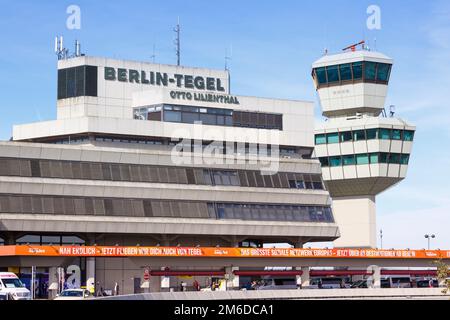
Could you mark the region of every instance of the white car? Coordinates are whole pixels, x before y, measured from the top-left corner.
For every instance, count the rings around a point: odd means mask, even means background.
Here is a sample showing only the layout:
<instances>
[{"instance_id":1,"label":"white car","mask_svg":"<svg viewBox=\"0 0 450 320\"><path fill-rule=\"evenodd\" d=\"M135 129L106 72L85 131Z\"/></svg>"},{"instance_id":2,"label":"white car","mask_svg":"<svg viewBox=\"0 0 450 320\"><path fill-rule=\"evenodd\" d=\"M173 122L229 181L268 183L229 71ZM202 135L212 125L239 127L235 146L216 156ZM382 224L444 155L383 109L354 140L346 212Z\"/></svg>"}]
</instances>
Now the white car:
<instances>
[{"instance_id":1,"label":"white car","mask_svg":"<svg viewBox=\"0 0 450 320\"><path fill-rule=\"evenodd\" d=\"M64 290L53 299L56 300L80 300L92 298L92 296L88 290L84 289L67 289L65 290Z\"/></svg>"},{"instance_id":2,"label":"white car","mask_svg":"<svg viewBox=\"0 0 450 320\"><path fill-rule=\"evenodd\" d=\"M7 299L22 300L30 300L31 296L30 292L20 280L15 273L8 272L0 272L0 291L2 294L2 298L7 296Z\"/></svg>"}]
</instances>

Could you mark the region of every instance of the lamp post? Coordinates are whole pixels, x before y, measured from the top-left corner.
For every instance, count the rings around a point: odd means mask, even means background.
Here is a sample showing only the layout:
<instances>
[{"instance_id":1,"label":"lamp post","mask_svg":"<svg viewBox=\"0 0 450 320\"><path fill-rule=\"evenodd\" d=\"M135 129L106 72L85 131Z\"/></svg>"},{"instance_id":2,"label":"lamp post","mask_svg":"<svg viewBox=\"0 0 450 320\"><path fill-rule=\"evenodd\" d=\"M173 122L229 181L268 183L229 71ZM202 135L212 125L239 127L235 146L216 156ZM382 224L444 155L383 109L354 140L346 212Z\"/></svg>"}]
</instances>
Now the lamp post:
<instances>
[{"instance_id":1,"label":"lamp post","mask_svg":"<svg viewBox=\"0 0 450 320\"><path fill-rule=\"evenodd\" d=\"M426 234L423 236L427 239L428 243L428 250L430 250L430 239L433 238L434 240L435 236L434 234L428 235L430 234Z\"/></svg>"}]
</instances>

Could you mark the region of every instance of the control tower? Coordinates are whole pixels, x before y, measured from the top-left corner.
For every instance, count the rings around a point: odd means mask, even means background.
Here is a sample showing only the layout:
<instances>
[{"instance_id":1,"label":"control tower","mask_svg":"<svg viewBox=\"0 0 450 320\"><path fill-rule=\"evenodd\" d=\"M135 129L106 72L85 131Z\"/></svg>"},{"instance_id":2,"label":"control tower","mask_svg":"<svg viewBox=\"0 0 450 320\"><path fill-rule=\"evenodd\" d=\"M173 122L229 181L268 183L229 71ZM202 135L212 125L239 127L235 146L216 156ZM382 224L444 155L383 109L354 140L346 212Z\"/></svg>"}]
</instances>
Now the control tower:
<instances>
[{"instance_id":1,"label":"control tower","mask_svg":"<svg viewBox=\"0 0 450 320\"><path fill-rule=\"evenodd\" d=\"M375 248L377 243L376 212L376 196L405 178L412 148L415 127L401 119L394 117L394 106L390 106L388 115L385 110L385 103L393 61L392 59L381 53L365 50L364 41L344 49L343 53L324 56L313 63L312 77L319 97L323 116L327 118L325 122L315 128L315 154L321 161L323 177L333 200L334 215L342 236L334 242L335 247L360 247ZM362 45L362 50L357 50L358 45Z\"/></svg>"}]
</instances>

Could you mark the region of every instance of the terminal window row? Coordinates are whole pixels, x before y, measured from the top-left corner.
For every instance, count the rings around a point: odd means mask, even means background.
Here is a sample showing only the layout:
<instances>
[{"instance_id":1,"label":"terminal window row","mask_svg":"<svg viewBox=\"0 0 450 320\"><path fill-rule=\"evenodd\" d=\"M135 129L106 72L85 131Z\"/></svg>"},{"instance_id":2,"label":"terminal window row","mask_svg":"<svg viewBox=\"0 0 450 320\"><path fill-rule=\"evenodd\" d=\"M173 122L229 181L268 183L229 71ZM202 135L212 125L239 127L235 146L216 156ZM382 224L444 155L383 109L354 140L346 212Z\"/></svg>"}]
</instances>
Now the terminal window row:
<instances>
[{"instance_id":1,"label":"terminal window row","mask_svg":"<svg viewBox=\"0 0 450 320\"><path fill-rule=\"evenodd\" d=\"M168 104L153 106L134 108L134 119L160 121L182 123L188 123L192 124L196 122L201 122L205 125L212 125L227 126L282 130L282 114L267 113L259 112L240 111L229 109L190 106L176 105L169 105Z\"/></svg>"},{"instance_id":2,"label":"terminal window row","mask_svg":"<svg viewBox=\"0 0 450 320\"><path fill-rule=\"evenodd\" d=\"M315 134L315 145L349 142L353 142L371 140L377 139L386 140L413 141L414 135L414 131L410 130L393 129L385 128L374 128L370 129L365 129L349 131L337 132L322 134Z\"/></svg>"},{"instance_id":3,"label":"terminal window row","mask_svg":"<svg viewBox=\"0 0 450 320\"><path fill-rule=\"evenodd\" d=\"M232 186L251 187L308 189L323 190L324 188L320 174L294 173L279 172L272 175L264 175L258 170L225 170L209 168L193 168L169 166L160 166L125 164L87 162L31 159L0 158L0 176L16 176L69 179L100 180L138 182L165 183Z\"/></svg>"},{"instance_id":4,"label":"terminal window row","mask_svg":"<svg viewBox=\"0 0 450 320\"><path fill-rule=\"evenodd\" d=\"M0 212L5 213L75 215L116 216L150 217L185 218L221 219L229 219L273 221L325 222L334 222L330 206L287 205L271 204L217 203L213 202L166 200L138 199L104 198L71 197L57 196L19 195L0 195Z\"/></svg>"},{"instance_id":5,"label":"terminal window row","mask_svg":"<svg viewBox=\"0 0 450 320\"><path fill-rule=\"evenodd\" d=\"M335 85L338 85L356 82L367 82L384 84L388 84L392 65L390 64L364 61L362 62L358 62L342 64L316 68L313 71L312 75L318 88Z\"/></svg>"},{"instance_id":6,"label":"terminal window row","mask_svg":"<svg viewBox=\"0 0 450 320\"><path fill-rule=\"evenodd\" d=\"M260 154L270 156L270 155L293 156L301 157L305 159L309 159L312 152L312 148L302 147L297 147L273 145L244 143L242 144L235 142L225 142L214 142L223 154ZM146 145L150 145L173 146L179 144L181 140L164 138L142 137L138 136L134 137L124 136L116 136L94 135L90 137L88 136L79 135L75 136L70 136L63 138L60 137L56 139L37 139L33 141L39 142L59 144L81 144L90 143L91 141L119 143L126 143ZM200 141L201 145L196 145L197 141L191 140L191 145L190 146L183 145L183 151L195 152L197 147L204 149L212 142L210 141ZM273 146L277 149L279 153L272 152Z\"/></svg>"},{"instance_id":7,"label":"terminal window row","mask_svg":"<svg viewBox=\"0 0 450 320\"><path fill-rule=\"evenodd\" d=\"M360 154L356 154L337 156L323 157L319 157L322 167L334 167L351 165L355 165L378 164L380 163L385 164L397 164L408 165L410 154L386 153L364 153Z\"/></svg>"}]
</instances>

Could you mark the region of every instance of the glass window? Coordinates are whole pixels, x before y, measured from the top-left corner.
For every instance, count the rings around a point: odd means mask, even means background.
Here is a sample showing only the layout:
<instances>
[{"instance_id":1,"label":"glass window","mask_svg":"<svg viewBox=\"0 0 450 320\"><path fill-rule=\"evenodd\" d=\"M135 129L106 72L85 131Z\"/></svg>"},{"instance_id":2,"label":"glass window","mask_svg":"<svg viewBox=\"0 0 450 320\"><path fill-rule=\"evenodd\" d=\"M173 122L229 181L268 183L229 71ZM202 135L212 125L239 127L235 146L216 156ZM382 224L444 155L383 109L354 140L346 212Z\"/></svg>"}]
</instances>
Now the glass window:
<instances>
[{"instance_id":1,"label":"glass window","mask_svg":"<svg viewBox=\"0 0 450 320\"><path fill-rule=\"evenodd\" d=\"M414 133L414 131L409 130L405 130L403 133L403 140L406 141L413 141Z\"/></svg>"},{"instance_id":2,"label":"glass window","mask_svg":"<svg viewBox=\"0 0 450 320\"><path fill-rule=\"evenodd\" d=\"M199 121L199 114L197 113L189 113L183 112L182 115L182 122L185 123L194 123L195 121Z\"/></svg>"},{"instance_id":3,"label":"glass window","mask_svg":"<svg viewBox=\"0 0 450 320\"><path fill-rule=\"evenodd\" d=\"M391 153L393 154L390 154L389 159L389 163L392 164L400 164L400 154L395 153Z\"/></svg>"},{"instance_id":4,"label":"glass window","mask_svg":"<svg viewBox=\"0 0 450 320\"><path fill-rule=\"evenodd\" d=\"M410 155L408 154L402 154L401 157L401 164L406 165L409 163L409 159Z\"/></svg>"},{"instance_id":5,"label":"glass window","mask_svg":"<svg viewBox=\"0 0 450 320\"><path fill-rule=\"evenodd\" d=\"M379 160L380 163L388 163L388 153L380 153Z\"/></svg>"},{"instance_id":6,"label":"glass window","mask_svg":"<svg viewBox=\"0 0 450 320\"><path fill-rule=\"evenodd\" d=\"M315 135L315 144L318 145L322 144L326 144L326 135L324 134L319 134Z\"/></svg>"},{"instance_id":7,"label":"glass window","mask_svg":"<svg viewBox=\"0 0 450 320\"><path fill-rule=\"evenodd\" d=\"M366 81L367 80L375 80L377 63L373 62L365 62L365 72L364 72Z\"/></svg>"},{"instance_id":8,"label":"glass window","mask_svg":"<svg viewBox=\"0 0 450 320\"><path fill-rule=\"evenodd\" d=\"M339 135L336 131L336 133L329 133L325 136L327 136L327 143L339 143Z\"/></svg>"},{"instance_id":9,"label":"glass window","mask_svg":"<svg viewBox=\"0 0 450 320\"><path fill-rule=\"evenodd\" d=\"M325 67L320 67L322 68L316 68L315 71L318 83L321 84L325 84L327 82L326 75Z\"/></svg>"},{"instance_id":10,"label":"glass window","mask_svg":"<svg viewBox=\"0 0 450 320\"><path fill-rule=\"evenodd\" d=\"M352 63L353 75L353 79L355 80L362 79L362 62L355 62L357 63Z\"/></svg>"},{"instance_id":11,"label":"glass window","mask_svg":"<svg viewBox=\"0 0 450 320\"><path fill-rule=\"evenodd\" d=\"M367 140L378 139L378 129L368 129L367 128L366 133Z\"/></svg>"},{"instance_id":12,"label":"glass window","mask_svg":"<svg viewBox=\"0 0 450 320\"><path fill-rule=\"evenodd\" d=\"M391 139L391 130L389 129L383 128L378 129L380 130L380 139L384 140L388 140Z\"/></svg>"},{"instance_id":13,"label":"glass window","mask_svg":"<svg viewBox=\"0 0 450 320\"><path fill-rule=\"evenodd\" d=\"M328 167L329 165L328 157L323 157L319 158L322 168L323 167Z\"/></svg>"},{"instance_id":14,"label":"glass window","mask_svg":"<svg viewBox=\"0 0 450 320\"><path fill-rule=\"evenodd\" d=\"M164 121L173 122L181 122L181 112L167 111L165 111L164 114Z\"/></svg>"},{"instance_id":15,"label":"glass window","mask_svg":"<svg viewBox=\"0 0 450 320\"><path fill-rule=\"evenodd\" d=\"M395 129L393 129L392 132L392 139L395 140L399 140L403 139L401 137L401 130Z\"/></svg>"},{"instance_id":16,"label":"glass window","mask_svg":"<svg viewBox=\"0 0 450 320\"><path fill-rule=\"evenodd\" d=\"M340 80L343 81L350 80L352 79L351 66L350 64L343 64L339 66L340 74Z\"/></svg>"},{"instance_id":17,"label":"glass window","mask_svg":"<svg viewBox=\"0 0 450 320\"><path fill-rule=\"evenodd\" d=\"M366 140L365 133L365 131L363 130L358 130L353 132L353 140L356 141Z\"/></svg>"},{"instance_id":18,"label":"glass window","mask_svg":"<svg viewBox=\"0 0 450 320\"><path fill-rule=\"evenodd\" d=\"M341 132L340 134L341 142L345 142L352 141L352 133L351 131L347 131L345 132Z\"/></svg>"},{"instance_id":19,"label":"glass window","mask_svg":"<svg viewBox=\"0 0 450 320\"><path fill-rule=\"evenodd\" d=\"M328 66L326 67L328 80L328 83L336 82L339 81L338 66L336 65L334 66Z\"/></svg>"},{"instance_id":20,"label":"glass window","mask_svg":"<svg viewBox=\"0 0 450 320\"><path fill-rule=\"evenodd\" d=\"M343 165L354 165L355 163L355 156L353 155L346 155L344 156L343 157Z\"/></svg>"},{"instance_id":21,"label":"glass window","mask_svg":"<svg viewBox=\"0 0 450 320\"><path fill-rule=\"evenodd\" d=\"M339 156L333 156L335 157L330 157L329 162L330 162L330 166L333 167L341 166L341 157Z\"/></svg>"},{"instance_id":22,"label":"glass window","mask_svg":"<svg viewBox=\"0 0 450 320\"><path fill-rule=\"evenodd\" d=\"M369 164L369 158L367 154L359 154L357 155L356 156L356 161L358 165Z\"/></svg>"},{"instance_id":23,"label":"glass window","mask_svg":"<svg viewBox=\"0 0 450 320\"><path fill-rule=\"evenodd\" d=\"M370 160L370 164L374 164L378 163L378 153L371 153L369 156Z\"/></svg>"},{"instance_id":24,"label":"glass window","mask_svg":"<svg viewBox=\"0 0 450 320\"><path fill-rule=\"evenodd\" d=\"M389 79L389 77L391 66L392 65L381 63L378 64L377 76L377 80L380 81L386 81L386 83Z\"/></svg>"},{"instance_id":25,"label":"glass window","mask_svg":"<svg viewBox=\"0 0 450 320\"><path fill-rule=\"evenodd\" d=\"M202 121L202 124L207 125L216 125L216 116L212 114L201 114L200 117L200 121Z\"/></svg>"}]
</instances>

